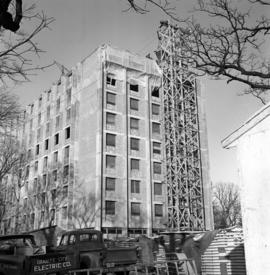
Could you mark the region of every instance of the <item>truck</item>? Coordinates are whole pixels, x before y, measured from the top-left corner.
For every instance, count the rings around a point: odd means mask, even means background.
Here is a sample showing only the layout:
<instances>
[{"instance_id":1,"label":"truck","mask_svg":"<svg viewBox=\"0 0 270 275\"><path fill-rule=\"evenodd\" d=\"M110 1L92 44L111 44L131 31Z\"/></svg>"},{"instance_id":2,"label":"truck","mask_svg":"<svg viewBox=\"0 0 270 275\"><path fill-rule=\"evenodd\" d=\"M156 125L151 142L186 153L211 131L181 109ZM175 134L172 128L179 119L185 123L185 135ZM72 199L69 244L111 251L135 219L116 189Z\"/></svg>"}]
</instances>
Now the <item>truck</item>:
<instances>
[{"instance_id":1,"label":"truck","mask_svg":"<svg viewBox=\"0 0 270 275\"><path fill-rule=\"evenodd\" d=\"M80 229L66 232L61 236L60 242L55 251L68 254L73 252L76 260L76 267L81 269L94 268L109 268L122 266L135 265L138 261L139 256L138 246L134 245L122 247L116 245L112 245L113 242L105 242L101 231L92 229Z\"/></svg>"},{"instance_id":2,"label":"truck","mask_svg":"<svg viewBox=\"0 0 270 275\"><path fill-rule=\"evenodd\" d=\"M76 268L75 263L74 253L66 253L56 252L46 253L45 249L41 246L37 246L33 235L29 234L19 234L15 235L0 236L0 275L57 275L68 274L68 270Z\"/></svg>"}]
</instances>

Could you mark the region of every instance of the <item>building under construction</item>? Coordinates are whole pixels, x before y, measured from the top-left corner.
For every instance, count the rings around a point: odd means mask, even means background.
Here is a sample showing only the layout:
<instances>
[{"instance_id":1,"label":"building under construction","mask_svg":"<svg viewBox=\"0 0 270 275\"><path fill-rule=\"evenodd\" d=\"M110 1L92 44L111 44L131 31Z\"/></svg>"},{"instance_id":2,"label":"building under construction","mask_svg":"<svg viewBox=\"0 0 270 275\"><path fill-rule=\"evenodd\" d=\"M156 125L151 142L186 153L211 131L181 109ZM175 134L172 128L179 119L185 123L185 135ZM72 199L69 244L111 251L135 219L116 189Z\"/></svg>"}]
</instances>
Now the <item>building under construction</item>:
<instances>
[{"instance_id":1,"label":"building under construction","mask_svg":"<svg viewBox=\"0 0 270 275\"><path fill-rule=\"evenodd\" d=\"M20 216L22 226L21 230L30 230L54 224L66 229L77 227L94 227L101 230L107 235L123 235L150 234L166 229L182 231L198 231L212 229L213 225L210 187L206 125L201 86L183 59L181 30L163 21L159 29L158 65L154 60L106 46L101 46L70 71L62 75L61 79L48 90L42 93L38 99L26 109L21 137L22 146L27 154L26 172L21 197L23 210ZM4 228L15 228L16 218L13 211L7 211ZM13 201L8 195L6 200Z\"/></svg>"}]
</instances>

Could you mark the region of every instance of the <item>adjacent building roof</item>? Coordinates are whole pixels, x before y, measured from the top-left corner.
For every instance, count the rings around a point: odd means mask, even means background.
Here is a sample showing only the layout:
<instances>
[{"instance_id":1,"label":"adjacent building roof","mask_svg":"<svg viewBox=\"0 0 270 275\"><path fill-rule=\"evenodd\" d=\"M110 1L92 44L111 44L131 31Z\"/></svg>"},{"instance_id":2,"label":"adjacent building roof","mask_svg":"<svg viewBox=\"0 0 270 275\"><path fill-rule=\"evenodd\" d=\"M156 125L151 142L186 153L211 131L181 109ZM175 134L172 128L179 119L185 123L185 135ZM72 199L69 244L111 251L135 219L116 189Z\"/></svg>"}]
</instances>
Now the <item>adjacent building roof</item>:
<instances>
[{"instance_id":1,"label":"adjacent building roof","mask_svg":"<svg viewBox=\"0 0 270 275\"><path fill-rule=\"evenodd\" d=\"M264 106L253 115L244 123L237 129L221 141L223 148L227 149L235 146L236 145L236 141L253 128L260 123L270 115L270 101L268 104Z\"/></svg>"}]
</instances>

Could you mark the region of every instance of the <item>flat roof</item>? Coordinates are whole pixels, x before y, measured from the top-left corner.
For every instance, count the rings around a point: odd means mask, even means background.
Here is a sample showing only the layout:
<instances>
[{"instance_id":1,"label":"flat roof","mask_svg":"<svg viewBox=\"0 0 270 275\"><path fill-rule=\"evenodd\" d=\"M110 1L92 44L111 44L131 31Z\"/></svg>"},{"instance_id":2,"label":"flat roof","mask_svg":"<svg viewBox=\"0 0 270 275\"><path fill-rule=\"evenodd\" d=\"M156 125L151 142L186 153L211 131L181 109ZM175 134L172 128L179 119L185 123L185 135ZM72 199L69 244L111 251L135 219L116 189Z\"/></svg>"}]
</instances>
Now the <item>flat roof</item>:
<instances>
[{"instance_id":1,"label":"flat roof","mask_svg":"<svg viewBox=\"0 0 270 275\"><path fill-rule=\"evenodd\" d=\"M260 109L238 128L229 135L226 137L221 141L222 147L227 149L235 146L235 142L240 138L246 133L253 128L270 115L270 101L268 104L264 106Z\"/></svg>"}]
</instances>

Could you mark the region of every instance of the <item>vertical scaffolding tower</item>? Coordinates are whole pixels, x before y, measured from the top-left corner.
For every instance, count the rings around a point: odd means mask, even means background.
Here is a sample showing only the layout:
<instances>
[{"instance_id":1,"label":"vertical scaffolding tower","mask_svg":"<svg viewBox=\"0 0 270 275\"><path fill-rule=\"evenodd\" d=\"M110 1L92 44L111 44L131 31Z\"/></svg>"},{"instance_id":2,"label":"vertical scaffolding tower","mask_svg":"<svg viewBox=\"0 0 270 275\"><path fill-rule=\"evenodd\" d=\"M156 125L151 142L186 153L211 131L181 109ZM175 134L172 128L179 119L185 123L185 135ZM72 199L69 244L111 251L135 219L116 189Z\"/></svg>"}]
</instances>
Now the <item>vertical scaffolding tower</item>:
<instances>
[{"instance_id":1,"label":"vertical scaffolding tower","mask_svg":"<svg viewBox=\"0 0 270 275\"><path fill-rule=\"evenodd\" d=\"M182 51L182 44L184 36L180 29L172 25L167 21L162 21L158 31L159 44L157 54L159 64L163 71L164 115L165 138L166 168L167 172L166 177L168 202L168 228L181 231L187 230L198 231L206 229L205 215L204 188L202 172L202 162L200 140L200 129L198 105L198 84L194 74L189 69L186 61L187 56Z\"/></svg>"}]
</instances>

